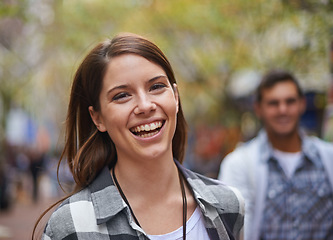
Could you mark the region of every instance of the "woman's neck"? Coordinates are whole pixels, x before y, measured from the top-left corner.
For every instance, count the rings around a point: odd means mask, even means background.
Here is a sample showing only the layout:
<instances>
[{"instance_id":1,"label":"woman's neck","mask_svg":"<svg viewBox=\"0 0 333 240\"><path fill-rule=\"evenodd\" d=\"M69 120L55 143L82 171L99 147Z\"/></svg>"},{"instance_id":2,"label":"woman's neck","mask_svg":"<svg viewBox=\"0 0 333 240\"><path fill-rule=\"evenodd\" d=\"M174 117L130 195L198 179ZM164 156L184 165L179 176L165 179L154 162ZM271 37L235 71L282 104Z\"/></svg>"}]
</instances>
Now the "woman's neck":
<instances>
[{"instance_id":1,"label":"woman's neck","mask_svg":"<svg viewBox=\"0 0 333 240\"><path fill-rule=\"evenodd\" d=\"M123 159L119 159L115 167L115 173L119 182L125 193L128 192L129 195L133 194L135 196L144 195L142 196L156 195L157 192L161 192L164 193L170 189L171 190L175 187L179 187L178 174L177 167L174 162L172 158L170 159L152 159L145 161L135 162L137 161L127 161Z\"/></svg>"},{"instance_id":2,"label":"woman's neck","mask_svg":"<svg viewBox=\"0 0 333 240\"><path fill-rule=\"evenodd\" d=\"M175 230L183 225L183 204L180 180L177 167L172 158L170 159L162 159L148 160L144 162L131 161L131 165L123 159L119 159L115 167L115 174L121 188L142 228L149 234L164 234ZM190 191L185 184L187 201L187 217L191 216L196 206L196 203Z\"/></svg>"}]
</instances>

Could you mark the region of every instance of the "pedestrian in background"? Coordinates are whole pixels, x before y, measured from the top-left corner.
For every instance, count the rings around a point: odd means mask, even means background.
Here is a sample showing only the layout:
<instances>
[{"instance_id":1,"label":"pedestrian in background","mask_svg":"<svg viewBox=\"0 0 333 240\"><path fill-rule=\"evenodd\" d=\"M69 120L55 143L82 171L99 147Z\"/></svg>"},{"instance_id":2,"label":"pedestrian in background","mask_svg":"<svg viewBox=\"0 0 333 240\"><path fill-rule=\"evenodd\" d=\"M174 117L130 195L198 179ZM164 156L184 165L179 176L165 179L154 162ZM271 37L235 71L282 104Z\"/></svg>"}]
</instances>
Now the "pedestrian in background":
<instances>
[{"instance_id":1,"label":"pedestrian in background","mask_svg":"<svg viewBox=\"0 0 333 240\"><path fill-rule=\"evenodd\" d=\"M274 70L267 73L263 78L257 90L255 106L255 111L258 117L262 122L263 128L254 139L238 147L223 160L218 178L226 183L239 189L245 199L246 210L244 235L246 240L292 240L297 239L326 240L333 239L333 145L312 136L307 136L300 128L300 119L306 107L305 98L297 80L290 72Z\"/></svg>"},{"instance_id":2,"label":"pedestrian in background","mask_svg":"<svg viewBox=\"0 0 333 240\"><path fill-rule=\"evenodd\" d=\"M37 203L40 197L40 178L42 174L45 167L45 153L37 150L38 149L33 148L29 150L28 155L30 162L30 163L29 167L32 179L32 198L34 203Z\"/></svg>"},{"instance_id":3,"label":"pedestrian in background","mask_svg":"<svg viewBox=\"0 0 333 240\"><path fill-rule=\"evenodd\" d=\"M220 182L200 175L184 168L181 164L184 156L186 139L186 125L174 74L169 62L160 49L146 38L132 34L121 34L110 40L98 44L85 58L76 73L71 92L66 125L67 131L64 153L76 183L76 188L72 195L65 199L53 213L48 222L43 236L43 240L74 239L198 239L240 239L243 222L243 199L237 190L226 186Z\"/></svg>"}]
</instances>

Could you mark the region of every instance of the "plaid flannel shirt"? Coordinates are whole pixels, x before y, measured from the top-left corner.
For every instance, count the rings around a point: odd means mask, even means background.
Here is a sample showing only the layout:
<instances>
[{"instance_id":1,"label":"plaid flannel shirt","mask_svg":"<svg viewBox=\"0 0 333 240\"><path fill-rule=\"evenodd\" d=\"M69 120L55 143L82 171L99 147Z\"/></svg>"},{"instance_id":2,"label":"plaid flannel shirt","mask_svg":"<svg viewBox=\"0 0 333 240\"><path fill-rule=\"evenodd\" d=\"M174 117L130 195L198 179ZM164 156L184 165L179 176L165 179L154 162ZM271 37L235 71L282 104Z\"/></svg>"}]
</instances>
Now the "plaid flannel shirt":
<instances>
[{"instance_id":1,"label":"plaid flannel shirt","mask_svg":"<svg viewBox=\"0 0 333 240\"><path fill-rule=\"evenodd\" d=\"M272 147L268 140L266 132L262 129L256 138L239 146L222 161L219 178L227 184L238 188L245 200L246 212L244 230L244 239L248 240L271 239L318 239L325 240L332 239L333 233L332 206L333 174L333 144L324 141L316 137L308 136L300 129L300 136L302 140L302 153L304 157L302 165L298 167L297 172L294 176L291 181L282 182L282 177L277 183L278 186L273 190L269 186L276 175L273 176L268 164L272 155ZM271 200L276 197L281 205L286 201L291 201L293 205L289 205L292 209L283 209L286 205L282 206L283 211L289 211L288 216L292 216L288 222L282 223L282 218L278 216L283 212L277 209L278 214L268 212L268 207L272 202L266 203ZM284 200L283 192L293 189L294 193ZM261 235L262 231L266 232L270 226L274 233ZM319 225L320 225L316 232L310 232ZM272 216L264 218L264 214ZM305 196L304 190L308 191ZM316 207L310 210L311 206ZM288 227L293 230L288 231Z\"/></svg>"},{"instance_id":2,"label":"plaid flannel shirt","mask_svg":"<svg viewBox=\"0 0 333 240\"><path fill-rule=\"evenodd\" d=\"M269 172L268 176L267 193L264 213L262 222L261 235L261 240L275 240L279 239L288 240L318 240L333 239L333 192L323 165L317 152L312 148L312 156L308 156L303 153L303 157L293 176L289 179L284 173L277 160L273 157L267 160Z\"/></svg>"},{"instance_id":3,"label":"plaid flannel shirt","mask_svg":"<svg viewBox=\"0 0 333 240\"><path fill-rule=\"evenodd\" d=\"M52 214L46 226L42 239L45 240L56 240L61 239L65 240L94 239L135 240L139 240L149 239L146 233L134 221L127 206L121 197L112 179L108 168L104 168L91 185L70 197L61 204ZM204 218L206 228L211 240L226 239L239 239L243 227L244 213L244 201L238 190L226 186L220 182L203 176L186 169L176 161L176 163L184 175L191 189Z\"/></svg>"}]
</instances>

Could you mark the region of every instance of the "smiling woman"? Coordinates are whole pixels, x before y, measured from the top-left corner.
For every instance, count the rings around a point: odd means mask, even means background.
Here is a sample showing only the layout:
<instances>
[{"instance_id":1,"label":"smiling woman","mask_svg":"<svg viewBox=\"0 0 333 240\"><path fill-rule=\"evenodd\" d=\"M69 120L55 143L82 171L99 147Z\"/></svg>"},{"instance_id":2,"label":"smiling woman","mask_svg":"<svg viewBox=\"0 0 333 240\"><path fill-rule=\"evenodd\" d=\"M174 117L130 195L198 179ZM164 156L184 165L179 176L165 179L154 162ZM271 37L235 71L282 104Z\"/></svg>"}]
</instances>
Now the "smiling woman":
<instances>
[{"instance_id":1,"label":"smiling woman","mask_svg":"<svg viewBox=\"0 0 333 240\"><path fill-rule=\"evenodd\" d=\"M98 44L85 58L79 67L73 81L66 124L66 141L61 160L66 158L76 183L74 192L54 205L60 204L48 221L42 239L198 239L240 239L242 230L244 213L244 202L238 191L219 182L194 173L180 165L184 156L186 137L186 126L176 82L170 63L160 49L153 42L134 34L120 34L112 39Z\"/></svg>"}]
</instances>

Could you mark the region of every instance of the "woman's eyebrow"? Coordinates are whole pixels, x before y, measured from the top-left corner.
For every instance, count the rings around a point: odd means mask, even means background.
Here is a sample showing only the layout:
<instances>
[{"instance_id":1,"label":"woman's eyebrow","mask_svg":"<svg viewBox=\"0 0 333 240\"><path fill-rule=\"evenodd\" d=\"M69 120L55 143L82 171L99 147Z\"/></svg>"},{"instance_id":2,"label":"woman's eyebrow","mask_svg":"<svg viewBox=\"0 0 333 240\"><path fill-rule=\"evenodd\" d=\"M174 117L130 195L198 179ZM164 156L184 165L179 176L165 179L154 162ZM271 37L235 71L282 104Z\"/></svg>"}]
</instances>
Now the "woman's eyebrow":
<instances>
[{"instance_id":1,"label":"woman's eyebrow","mask_svg":"<svg viewBox=\"0 0 333 240\"><path fill-rule=\"evenodd\" d=\"M107 95L108 95L115 90L121 89L125 89L129 86L127 84L123 84L123 85L116 86L107 91ZM161 78L165 78L167 81L168 79L166 75L159 75L157 76L156 76L148 80L148 84L149 83L153 82Z\"/></svg>"},{"instance_id":2,"label":"woman's eyebrow","mask_svg":"<svg viewBox=\"0 0 333 240\"><path fill-rule=\"evenodd\" d=\"M120 89L125 89L129 86L125 84L123 85L116 86L107 91L107 96L115 90Z\"/></svg>"},{"instance_id":3,"label":"woman's eyebrow","mask_svg":"<svg viewBox=\"0 0 333 240\"><path fill-rule=\"evenodd\" d=\"M160 75L156 76L152 78L147 82L150 83L161 78L166 78L164 79L168 80L167 76L163 75Z\"/></svg>"}]
</instances>

